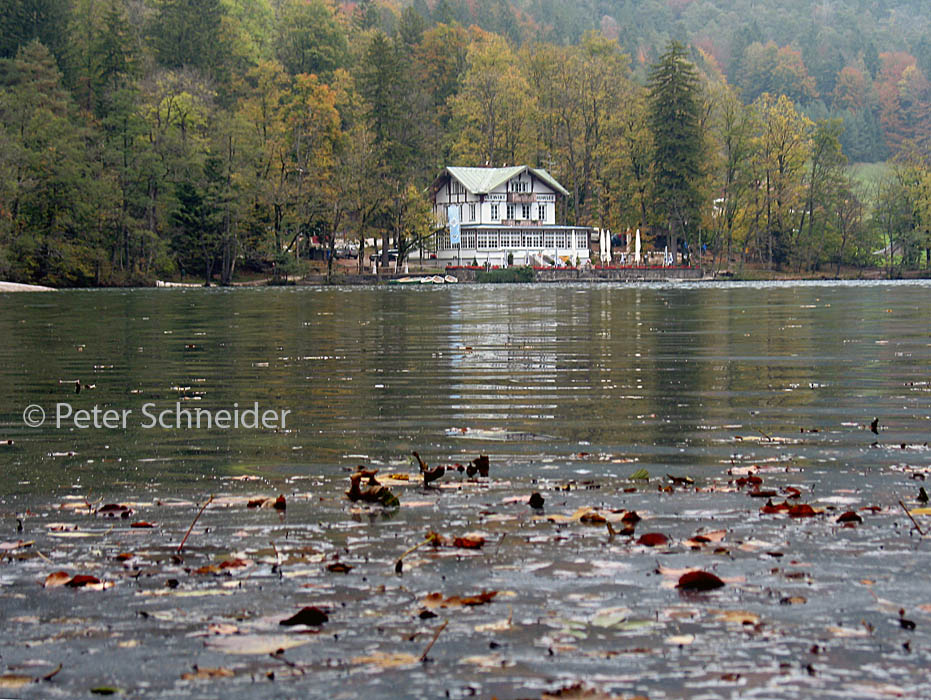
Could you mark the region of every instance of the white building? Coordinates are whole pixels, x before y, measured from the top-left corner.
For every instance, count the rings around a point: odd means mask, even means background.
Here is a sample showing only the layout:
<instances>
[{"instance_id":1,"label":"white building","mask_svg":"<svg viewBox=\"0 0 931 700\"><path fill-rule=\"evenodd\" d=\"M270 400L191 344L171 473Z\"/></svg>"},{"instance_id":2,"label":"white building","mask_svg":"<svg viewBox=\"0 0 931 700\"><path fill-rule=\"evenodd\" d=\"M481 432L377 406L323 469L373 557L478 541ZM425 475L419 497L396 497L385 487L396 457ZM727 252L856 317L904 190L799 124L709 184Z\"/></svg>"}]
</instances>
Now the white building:
<instances>
[{"instance_id":1,"label":"white building","mask_svg":"<svg viewBox=\"0 0 931 700\"><path fill-rule=\"evenodd\" d=\"M568 192L545 170L521 166L501 168L481 167L447 167L433 184L433 204L437 227L446 227L437 237L437 258L449 265L469 265L474 261L480 265L507 266L509 254L514 265L544 265L551 264L575 266L589 260L591 228L556 225L556 198L568 196ZM458 206L461 232L461 244L451 244L447 216L450 205Z\"/></svg>"}]
</instances>

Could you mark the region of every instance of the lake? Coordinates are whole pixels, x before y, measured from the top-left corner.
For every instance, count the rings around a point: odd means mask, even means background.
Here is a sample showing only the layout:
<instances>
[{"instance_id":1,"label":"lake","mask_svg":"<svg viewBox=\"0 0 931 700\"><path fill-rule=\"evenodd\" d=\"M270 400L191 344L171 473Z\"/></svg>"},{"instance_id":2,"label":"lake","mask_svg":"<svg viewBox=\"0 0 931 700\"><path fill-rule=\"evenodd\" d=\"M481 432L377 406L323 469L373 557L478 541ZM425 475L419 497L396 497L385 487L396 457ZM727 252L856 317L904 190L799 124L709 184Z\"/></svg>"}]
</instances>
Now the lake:
<instances>
[{"instance_id":1,"label":"lake","mask_svg":"<svg viewBox=\"0 0 931 700\"><path fill-rule=\"evenodd\" d=\"M931 599L926 584L931 556L914 525L931 530L916 498L931 463L931 283L851 283L462 286L433 287L104 290L0 295L1 503L6 548L0 575L0 614L9 633L0 648L9 675L37 678L62 663L60 674L17 691L32 698L52 684L68 695L110 685L140 697L202 696L206 688L228 697L276 697L279 691L327 697L350 677L367 696L538 697L584 679L609 692L663 697L866 697L921 694L931 656ZM357 463L378 468L402 503L399 511L349 503L342 494ZM287 636L277 623L306 604L330 611L320 634ZM675 591L676 578L691 566L719 573L726 587L694 598ZM104 591L37 586L58 569L95 575ZM438 488L420 487L412 450L448 469ZM449 537L449 544L406 554L401 576L394 562L429 530ZM489 479L469 480L455 469L483 453L492 459ZM181 556L172 556L208 495L216 495ZM609 534L629 510L645 517L634 535ZM498 596L475 607L442 600L482 589ZM811 503L813 518L791 518L767 505ZM482 550L457 549L450 542L471 531L487 540ZM226 671L209 682L183 676L194 664ZM103 503L123 504L132 517L102 518ZM417 660L444 619L449 623L429 650L432 665ZM658 548L636 539L646 531L669 536ZM859 513L863 524L847 528L836 519L845 511ZM533 490L547 498L543 512L525 505ZM290 651L284 662L265 648L279 642ZM287 513L270 508L278 493L288 496ZM349 562L350 573L332 574L338 562ZM129 528L137 517L156 528ZM170 637L173 651L153 650Z\"/></svg>"}]
</instances>

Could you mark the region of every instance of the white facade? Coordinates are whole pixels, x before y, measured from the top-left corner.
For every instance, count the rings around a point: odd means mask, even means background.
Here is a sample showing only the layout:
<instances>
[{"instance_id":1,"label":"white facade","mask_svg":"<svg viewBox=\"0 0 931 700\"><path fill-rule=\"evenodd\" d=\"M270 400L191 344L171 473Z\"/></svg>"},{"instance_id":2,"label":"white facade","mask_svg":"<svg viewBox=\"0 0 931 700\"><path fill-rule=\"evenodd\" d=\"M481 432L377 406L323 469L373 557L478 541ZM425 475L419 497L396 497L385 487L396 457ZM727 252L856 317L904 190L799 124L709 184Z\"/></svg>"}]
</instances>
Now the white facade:
<instances>
[{"instance_id":1,"label":"white facade","mask_svg":"<svg viewBox=\"0 0 931 700\"><path fill-rule=\"evenodd\" d=\"M569 194L547 171L523 166L507 168L447 168L435 181L433 189L434 216L438 227L445 228L437 236L436 252L438 259L451 265L477 263L481 265L507 266L509 254L514 265L539 265L554 264L576 266L588 260L591 228L556 226L556 198ZM451 244L446 212L451 205L459 208L461 227L461 244Z\"/></svg>"}]
</instances>

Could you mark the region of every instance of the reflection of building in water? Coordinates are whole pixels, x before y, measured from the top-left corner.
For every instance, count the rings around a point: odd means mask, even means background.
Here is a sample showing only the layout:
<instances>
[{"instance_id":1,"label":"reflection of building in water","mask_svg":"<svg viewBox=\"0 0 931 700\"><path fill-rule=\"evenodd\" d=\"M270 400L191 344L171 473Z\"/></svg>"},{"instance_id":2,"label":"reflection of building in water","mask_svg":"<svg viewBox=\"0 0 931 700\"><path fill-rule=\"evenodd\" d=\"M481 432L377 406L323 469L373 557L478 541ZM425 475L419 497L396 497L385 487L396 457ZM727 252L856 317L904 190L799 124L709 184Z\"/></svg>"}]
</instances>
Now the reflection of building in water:
<instances>
[{"instance_id":1,"label":"reflection of building in water","mask_svg":"<svg viewBox=\"0 0 931 700\"><path fill-rule=\"evenodd\" d=\"M468 264L473 261L494 266L519 265L577 265L589 259L591 230L587 227L556 225L556 210L558 199L569 194L546 170L520 166L500 168L447 167L433 184L434 215L438 226L447 227L449 215L459 218L460 242L455 242L455 233L448 229L437 235L437 259L450 264Z\"/></svg>"}]
</instances>

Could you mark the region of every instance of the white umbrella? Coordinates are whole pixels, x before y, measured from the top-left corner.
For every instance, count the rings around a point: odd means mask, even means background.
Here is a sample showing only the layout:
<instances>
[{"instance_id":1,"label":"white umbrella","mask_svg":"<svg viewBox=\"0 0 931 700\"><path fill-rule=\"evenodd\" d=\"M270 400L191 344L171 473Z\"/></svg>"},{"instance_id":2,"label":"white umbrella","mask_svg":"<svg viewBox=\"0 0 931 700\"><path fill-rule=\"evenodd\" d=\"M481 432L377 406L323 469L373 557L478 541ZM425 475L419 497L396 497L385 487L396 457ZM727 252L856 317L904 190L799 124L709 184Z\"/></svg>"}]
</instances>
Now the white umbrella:
<instances>
[{"instance_id":1,"label":"white umbrella","mask_svg":"<svg viewBox=\"0 0 931 700\"><path fill-rule=\"evenodd\" d=\"M635 244L635 253L634 258L636 263L639 264L641 259L641 240L640 231L639 227L636 231Z\"/></svg>"},{"instance_id":2,"label":"white umbrella","mask_svg":"<svg viewBox=\"0 0 931 700\"><path fill-rule=\"evenodd\" d=\"M610 263L612 258L611 257L611 231L606 229L605 234L605 262Z\"/></svg>"}]
</instances>

